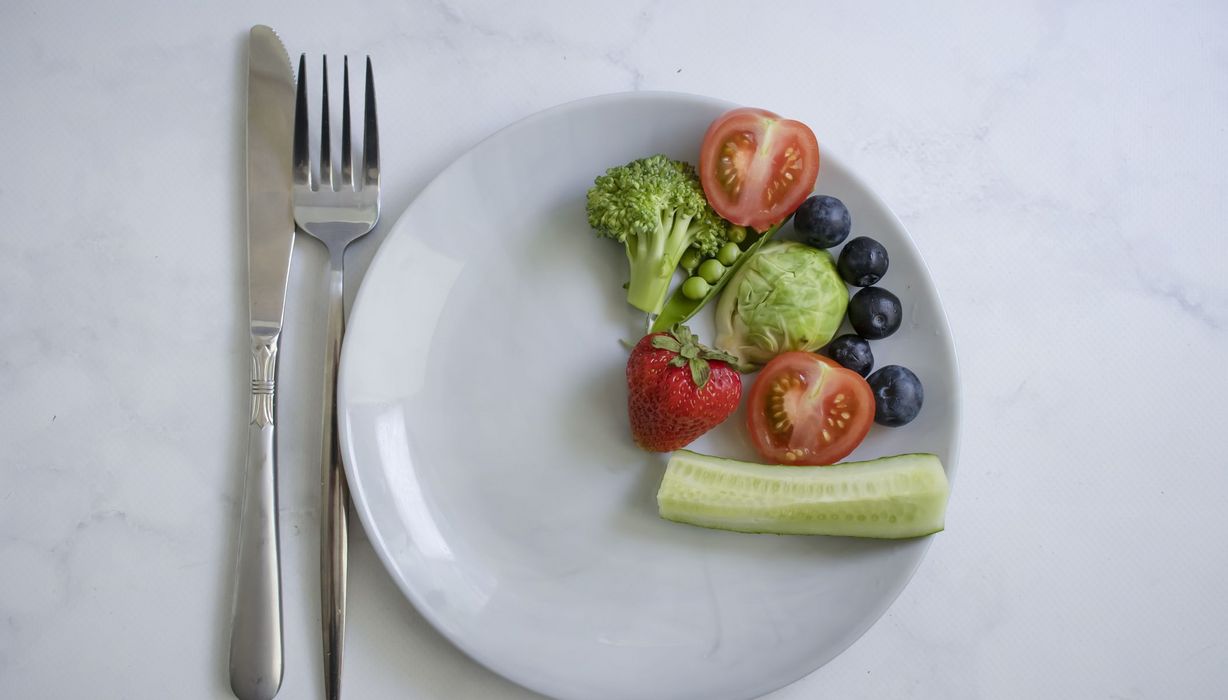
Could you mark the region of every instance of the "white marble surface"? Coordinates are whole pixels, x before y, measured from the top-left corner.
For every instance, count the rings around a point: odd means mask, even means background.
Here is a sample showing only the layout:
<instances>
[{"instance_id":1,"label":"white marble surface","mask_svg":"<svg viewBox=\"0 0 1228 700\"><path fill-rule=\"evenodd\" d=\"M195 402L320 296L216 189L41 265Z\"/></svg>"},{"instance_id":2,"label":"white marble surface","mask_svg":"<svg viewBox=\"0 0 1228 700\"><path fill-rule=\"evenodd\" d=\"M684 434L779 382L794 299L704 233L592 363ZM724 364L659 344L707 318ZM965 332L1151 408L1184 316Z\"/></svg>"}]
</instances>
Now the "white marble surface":
<instances>
[{"instance_id":1,"label":"white marble surface","mask_svg":"<svg viewBox=\"0 0 1228 700\"><path fill-rule=\"evenodd\" d=\"M370 53L377 68L386 188L384 223L350 255L350 295L384 232L433 174L478 140L512 120L575 97L633 89L681 90L760 105L806 121L893 205L926 256L951 317L965 382L964 445L948 522L910 586L882 620L836 661L770 698L1216 698L1228 695L1228 506L1228 274L1228 7L1222 3L945 3L914 8L895 3L635 3L387 2L210 3L190 10L148 0L101 6L9 0L0 9L0 208L0 447L0 698L225 698L228 613L246 413L245 285L242 191L243 39L256 21L277 27L291 52ZM287 671L280 698L319 696L316 440L324 294L322 250L303 239L296 246L283 355L281 502ZM535 697L477 666L441 639L399 594L359 532L353 540L346 687L350 698Z\"/></svg>"}]
</instances>

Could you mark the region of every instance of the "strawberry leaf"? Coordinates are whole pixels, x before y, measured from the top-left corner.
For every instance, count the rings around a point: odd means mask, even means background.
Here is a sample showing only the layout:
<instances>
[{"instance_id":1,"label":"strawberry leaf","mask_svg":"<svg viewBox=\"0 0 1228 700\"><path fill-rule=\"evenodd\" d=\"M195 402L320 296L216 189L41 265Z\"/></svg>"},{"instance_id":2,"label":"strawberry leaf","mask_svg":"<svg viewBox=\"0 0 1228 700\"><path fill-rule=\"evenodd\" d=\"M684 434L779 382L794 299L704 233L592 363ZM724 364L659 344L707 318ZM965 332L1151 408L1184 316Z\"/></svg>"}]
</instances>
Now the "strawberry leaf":
<instances>
[{"instance_id":1,"label":"strawberry leaf","mask_svg":"<svg viewBox=\"0 0 1228 700\"><path fill-rule=\"evenodd\" d=\"M691 377L697 388L704 388L710 377L710 366L705 360L698 358L692 358L688 360Z\"/></svg>"},{"instance_id":2,"label":"strawberry leaf","mask_svg":"<svg viewBox=\"0 0 1228 700\"><path fill-rule=\"evenodd\" d=\"M682 347L677 339L669 335L657 335L652 338L651 343L652 347L665 350L676 353L680 352Z\"/></svg>"},{"instance_id":3,"label":"strawberry leaf","mask_svg":"<svg viewBox=\"0 0 1228 700\"><path fill-rule=\"evenodd\" d=\"M713 360L725 362L731 366L736 367L739 361L732 355L719 350L704 348L699 355L700 358L707 360Z\"/></svg>"}]
</instances>

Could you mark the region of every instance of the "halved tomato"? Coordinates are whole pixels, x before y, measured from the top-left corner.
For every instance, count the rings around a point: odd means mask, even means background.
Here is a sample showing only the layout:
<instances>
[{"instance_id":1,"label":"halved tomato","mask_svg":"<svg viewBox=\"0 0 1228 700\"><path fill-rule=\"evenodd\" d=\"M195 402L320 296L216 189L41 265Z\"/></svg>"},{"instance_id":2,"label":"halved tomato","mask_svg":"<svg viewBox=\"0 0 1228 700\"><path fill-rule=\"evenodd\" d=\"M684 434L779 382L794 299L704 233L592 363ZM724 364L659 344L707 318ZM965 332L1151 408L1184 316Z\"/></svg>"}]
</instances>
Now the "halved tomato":
<instances>
[{"instance_id":1,"label":"halved tomato","mask_svg":"<svg viewBox=\"0 0 1228 700\"><path fill-rule=\"evenodd\" d=\"M752 388L747 407L750 434L757 450L769 462L788 465L831 465L847 456L863 441L873 422L875 413L874 395L867 381L855 372L844 368L828 358L808 352L795 351L779 354L762 369Z\"/></svg>"},{"instance_id":2,"label":"halved tomato","mask_svg":"<svg viewBox=\"0 0 1228 700\"><path fill-rule=\"evenodd\" d=\"M786 218L812 193L819 170L819 147L814 133L804 123L785 119L769 111L753 108L739 108L727 112L715 120L706 132L701 150L699 171L703 188L710 203L718 214L735 224L752 227L761 232Z\"/></svg>"}]
</instances>

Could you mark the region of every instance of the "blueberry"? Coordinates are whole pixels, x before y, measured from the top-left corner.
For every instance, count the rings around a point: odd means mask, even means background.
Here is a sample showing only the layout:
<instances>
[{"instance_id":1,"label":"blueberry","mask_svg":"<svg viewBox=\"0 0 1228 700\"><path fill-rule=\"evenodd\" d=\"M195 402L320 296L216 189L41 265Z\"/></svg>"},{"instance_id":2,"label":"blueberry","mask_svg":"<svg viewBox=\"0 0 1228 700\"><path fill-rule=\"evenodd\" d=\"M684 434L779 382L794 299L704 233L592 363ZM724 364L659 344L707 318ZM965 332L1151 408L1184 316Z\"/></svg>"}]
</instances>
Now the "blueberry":
<instances>
[{"instance_id":1,"label":"blueberry","mask_svg":"<svg viewBox=\"0 0 1228 700\"><path fill-rule=\"evenodd\" d=\"M869 342L855 334L845 334L834 339L826 348L825 354L845 368L852 370L865 377L873 366L874 361Z\"/></svg>"},{"instance_id":2,"label":"blueberry","mask_svg":"<svg viewBox=\"0 0 1228 700\"><path fill-rule=\"evenodd\" d=\"M801 235L803 242L815 248L826 249L837 245L844 241L851 229L851 216L846 206L837 198L824 195L814 195L805 200L797 210L794 217L794 228Z\"/></svg>"},{"instance_id":3,"label":"blueberry","mask_svg":"<svg viewBox=\"0 0 1228 700\"><path fill-rule=\"evenodd\" d=\"M868 340L877 340L888 337L900 327L902 320L902 306L899 298L887 290L877 287L866 287L855 294L849 302L847 312L849 321L858 335Z\"/></svg>"},{"instance_id":4,"label":"blueberry","mask_svg":"<svg viewBox=\"0 0 1228 700\"><path fill-rule=\"evenodd\" d=\"M853 286L866 287L877 283L886 273L889 261L886 248L876 240L866 237L858 237L849 241L840 252L837 268L844 281Z\"/></svg>"},{"instance_id":5,"label":"blueberry","mask_svg":"<svg viewBox=\"0 0 1228 700\"><path fill-rule=\"evenodd\" d=\"M875 401L875 421L883 426L898 427L911 422L919 413L923 403L924 393L922 385L917 376L907 368L897 365L888 365L871 374L867 380L873 392Z\"/></svg>"}]
</instances>

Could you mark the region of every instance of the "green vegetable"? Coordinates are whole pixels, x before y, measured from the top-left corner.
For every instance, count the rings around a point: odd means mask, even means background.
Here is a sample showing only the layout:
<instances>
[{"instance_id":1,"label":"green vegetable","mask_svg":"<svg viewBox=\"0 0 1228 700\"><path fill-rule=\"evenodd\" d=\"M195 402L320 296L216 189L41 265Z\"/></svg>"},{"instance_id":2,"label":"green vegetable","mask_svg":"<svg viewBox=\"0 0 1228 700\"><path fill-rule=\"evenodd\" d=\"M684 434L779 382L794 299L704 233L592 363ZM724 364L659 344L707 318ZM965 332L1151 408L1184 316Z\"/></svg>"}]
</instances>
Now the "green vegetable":
<instances>
[{"instance_id":1,"label":"green vegetable","mask_svg":"<svg viewBox=\"0 0 1228 700\"><path fill-rule=\"evenodd\" d=\"M708 282L700 276L691 276L683 284L681 290L683 295L689 299L696 300L702 299L707 295L711 288Z\"/></svg>"},{"instance_id":2,"label":"green vegetable","mask_svg":"<svg viewBox=\"0 0 1228 700\"><path fill-rule=\"evenodd\" d=\"M692 247L702 254L714 255L727 240L731 224L720 217L708 204L695 169L687 163L672 160L663 155L656 155L613 168L597 178L587 194L588 223L601 235L623 243L629 260L630 270L627 299L630 304L651 314L658 314L662 310L670 283L684 253Z\"/></svg>"},{"instance_id":3,"label":"green vegetable","mask_svg":"<svg viewBox=\"0 0 1228 700\"><path fill-rule=\"evenodd\" d=\"M703 257L700 251L693 247L687 249L680 260L679 266L689 274L693 272L699 265Z\"/></svg>"},{"instance_id":4,"label":"green vegetable","mask_svg":"<svg viewBox=\"0 0 1228 700\"><path fill-rule=\"evenodd\" d=\"M779 353L792 350L814 351L829 342L840 326L849 301L848 290L838 273L832 256L827 252L794 242L779 242L764 246L739 268L726 287L716 307L716 347L738 358L744 368L751 368L765 363Z\"/></svg>"},{"instance_id":5,"label":"green vegetable","mask_svg":"<svg viewBox=\"0 0 1228 700\"><path fill-rule=\"evenodd\" d=\"M732 243L741 244L746 239L747 233L747 229L742 226L732 226L729 232L728 238Z\"/></svg>"},{"instance_id":6,"label":"green vegetable","mask_svg":"<svg viewBox=\"0 0 1228 700\"><path fill-rule=\"evenodd\" d=\"M712 285L708 293L704 298L697 300L687 297L680 288L672 295L657 318L653 321L650 332L659 332L671 329L673 326L684 323L691 318L705 305L720 292L728 281L736 272L785 222L782 222L773 226L756 238L747 238L745 229L741 227L733 227L730 233L741 230L742 238L750 243L744 244L743 253L726 272L724 276L716 284Z\"/></svg>"},{"instance_id":7,"label":"green vegetable","mask_svg":"<svg viewBox=\"0 0 1228 700\"><path fill-rule=\"evenodd\" d=\"M741 254L741 250L737 244L733 242L728 242L717 252L717 258L724 266L731 266Z\"/></svg>"},{"instance_id":8,"label":"green vegetable","mask_svg":"<svg viewBox=\"0 0 1228 700\"><path fill-rule=\"evenodd\" d=\"M726 268L719 260L714 258L707 260L700 264L697 274L710 284L714 284L721 279L725 272Z\"/></svg>"},{"instance_id":9,"label":"green vegetable","mask_svg":"<svg viewBox=\"0 0 1228 700\"><path fill-rule=\"evenodd\" d=\"M907 454L866 461L819 467L771 466L712 457L684 450L672 454L657 496L661 518L710 528L755 533L837 535L891 539L916 537L943 531L949 484L939 458L931 454Z\"/></svg>"}]
</instances>

